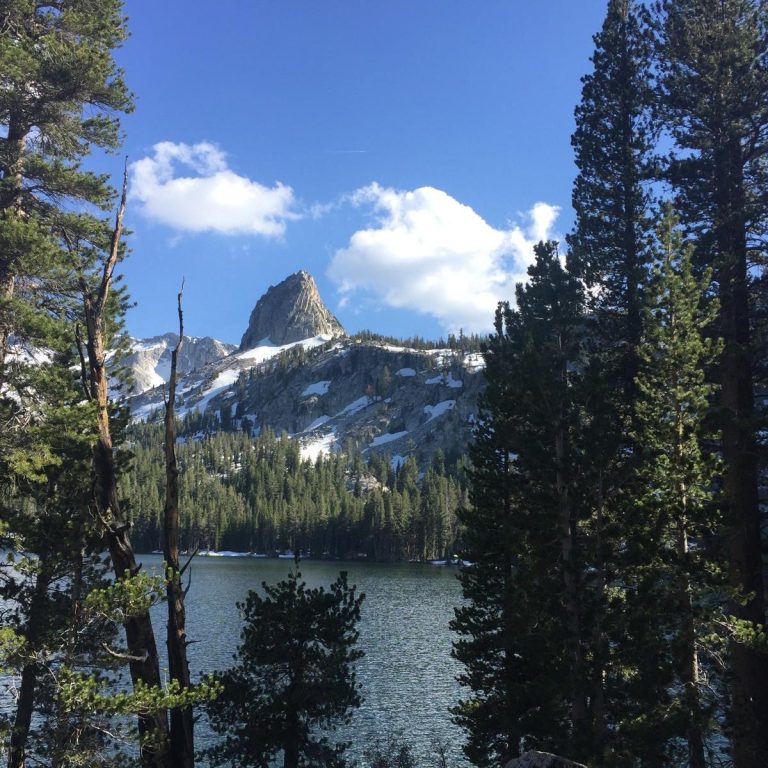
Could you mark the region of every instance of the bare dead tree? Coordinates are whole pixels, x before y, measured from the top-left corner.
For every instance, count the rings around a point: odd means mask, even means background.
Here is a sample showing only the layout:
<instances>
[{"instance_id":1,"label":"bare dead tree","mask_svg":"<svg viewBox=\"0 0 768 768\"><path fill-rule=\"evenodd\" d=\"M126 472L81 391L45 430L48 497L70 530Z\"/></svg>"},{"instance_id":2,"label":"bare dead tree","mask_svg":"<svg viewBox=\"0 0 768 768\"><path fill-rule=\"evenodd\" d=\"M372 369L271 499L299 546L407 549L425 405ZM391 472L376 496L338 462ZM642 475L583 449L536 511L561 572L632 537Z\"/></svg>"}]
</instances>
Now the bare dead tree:
<instances>
[{"instance_id":1,"label":"bare dead tree","mask_svg":"<svg viewBox=\"0 0 768 768\"><path fill-rule=\"evenodd\" d=\"M167 570L167 597L168 609L167 642L170 678L178 682L182 691L191 687L187 651L185 604L185 594L181 582L182 571L179 564L179 503L178 479L179 473L175 449L176 434L175 427L175 404L177 377L178 355L183 343L184 334L182 301L184 281L177 296L179 327L179 339L172 353L168 397L165 404L165 442L166 494L164 512L164 554ZM171 767L176 768L192 768L194 763L193 716L191 705L174 707L170 710Z\"/></svg>"}]
</instances>

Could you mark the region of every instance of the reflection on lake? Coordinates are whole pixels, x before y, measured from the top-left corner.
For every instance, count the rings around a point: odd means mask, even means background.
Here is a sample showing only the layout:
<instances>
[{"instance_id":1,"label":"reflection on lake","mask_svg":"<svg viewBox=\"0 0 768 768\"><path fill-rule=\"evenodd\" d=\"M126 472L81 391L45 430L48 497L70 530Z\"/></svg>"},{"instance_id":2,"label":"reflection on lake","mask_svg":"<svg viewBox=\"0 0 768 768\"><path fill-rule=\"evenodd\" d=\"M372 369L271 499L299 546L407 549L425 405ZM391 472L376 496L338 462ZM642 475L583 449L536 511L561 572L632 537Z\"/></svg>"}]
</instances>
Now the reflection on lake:
<instances>
[{"instance_id":1,"label":"reflection on lake","mask_svg":"<svg viewBox=\"0 0 768 768\"><path fill-rule=\"evenodd\" d=\"M364 701L349 727L339 731L340 738L353 741L349 756L358 756L371 742L401 731L424 766L433 764L432 744L439 741L447 745L451 766L461 762L462 731L451 723L448 708L458 701L459 687L455 680L460 667L450 656L452 635L447 626L461 597L455 569L416 564L341 563L306 561L301 564L302 575L309 586L329 585L343 568L349 572L349 582L366 594L361 613L359 645L366 655L356 667ZM204 673L230 666L239 638L241 623L236 606L250 589L259 588L262 581L273 582L285 578L292 564L286 560L198 557L192 565L192 584L187 601L190 664L194 680ZM153 615L159 646L164 646L165 604L155 607ZM198 725L196 741L200 747L210 743L211 735L203 721ZM160 570L161 556L148 555L140 557L148 570Z\"/></svg>"}]
</instances>

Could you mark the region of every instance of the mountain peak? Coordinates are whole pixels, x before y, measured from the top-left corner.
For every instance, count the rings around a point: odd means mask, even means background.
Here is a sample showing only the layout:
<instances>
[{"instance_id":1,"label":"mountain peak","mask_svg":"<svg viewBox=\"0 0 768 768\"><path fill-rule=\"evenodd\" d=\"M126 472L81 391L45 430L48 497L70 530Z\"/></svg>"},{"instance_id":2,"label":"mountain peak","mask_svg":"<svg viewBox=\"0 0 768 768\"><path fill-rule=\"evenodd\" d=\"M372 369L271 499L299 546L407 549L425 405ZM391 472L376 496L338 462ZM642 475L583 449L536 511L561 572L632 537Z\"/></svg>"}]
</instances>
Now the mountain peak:
<instances>
[{"instance_id":1,"label":"mountain peak","mask_svg":"<svg viewBox=\"0 0 768 768\"><path fill-rule=\"evenodd\" d=\"M347 334L339 322L326 306L319 294L314 278L307 271L299 270L275 286L270 286L266 293L259 299L250 316L248 328L242 338L240 346L241 351L250 349L267 340L273 344L280 345L291 343L322 334L329 334L333 336L343 336Z\"/></svg>"}]
</instances>

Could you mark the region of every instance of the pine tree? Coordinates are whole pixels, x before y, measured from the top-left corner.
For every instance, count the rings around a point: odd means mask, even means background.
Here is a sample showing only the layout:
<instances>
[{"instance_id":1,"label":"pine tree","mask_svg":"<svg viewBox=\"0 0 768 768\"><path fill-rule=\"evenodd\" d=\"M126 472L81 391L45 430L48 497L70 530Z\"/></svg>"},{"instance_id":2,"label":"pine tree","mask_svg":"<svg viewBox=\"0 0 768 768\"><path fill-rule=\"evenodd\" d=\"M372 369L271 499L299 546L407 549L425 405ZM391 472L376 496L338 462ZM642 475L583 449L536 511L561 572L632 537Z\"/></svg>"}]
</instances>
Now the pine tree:
<instances>
[{"instance_id":1,"label":"pine tree","mask_svg":"<svg viewBox=\"0 0 768 768\"><path fill-rule=\"evenodd\" d=\"M674 673L669 688L676 692L660 701L666 709L645 709L646 734L660 746L660 765L669 765L680 739L687 741L687 762L690 768L704 768L708 763L705 749L707 737L716 732L715 701L719 675L712 661L712 638L717 638L716 621L724 623L721 554L713 543L722 521L713 497L715 462L701 447L714 436L707 426L714 386L705 380L705 371L719 353L719 343L706 336L717 306L705 299L710 277L709 273L699 280L693 274L692 247L684 245L674 216L668 206L659 228L660 263L646 292L645 331L639 353L642 364L638 378L640 397L636 405L643 458L638 474L643 494L637 501L629 545L637 556L627 575L628 586L645 594L644 610L653 614L654 644L661 649L659 656ZM701 666L708 666L706 686Z\"/></svg>"},{"instance_id":2,"label":"pine tree","mask_svg":"<svg viewBox=\"0 0 768 768\"><path fill-rule=\"evenodd\" d=\"M644 709L626 685L633 660L619 657L616 652L625 633L623 596L619 569L626 533L622 528L633 491L627 486L638 457L632 434L637 430L633 403L637 396L635 380L639 364L637 351L642 329L642 289L651 261L652 225L650 180L653 176L657 123L654 111L652 38L643 6L634 0L610 0L601 32L594 37L593 71L583 78L582 98L575 111L576 129L572 137L578 174L571 193L577 221L569 238L568 268L585 282L590 310L588 352L583 371L583 411L577 439L582 462L576 471L581 479L581 504L585 506L583 530L585 557L590 569L585 653L590 657L589 710L593 759L599 764L620 749L615 723L624 704Z\"/></svg>"},{"instance_id":3,"label":"pine tree","mask_svg":"<svg viewBox=\"0 0 768 768\"><path fill-rule=\"evenodd\" d=\"M756 440L757 416L753 383L758 362L753 344L757 298L751 295L751 265L765 254L768 139L768 7L760 0L680 0L664 3L663 30L659 54L663 91L664 116L676 145L669 171L683 222L698 238L697 264L711 266L720 306L713 330L725 343L717 366L723 461L723 499L731 586L736 594L730 609L745 630L764 632L767 594L763 576ZM735 636L731 645L733 758L736 768L753 768L763 763L768 752L768 655Z\"/></svg>"},{"instance_id":4,"label":"pine tree","mask_svg":"<svg viewBox=\"0 0 768 768\"><path fill-rule=\"evenodd\" d=\"M573 485L571 445L576 414L571 389L580 352L583 323L583 293L579 284L562 268L553 242L536 246L536 263L529 269L530 283L517 291L518 311L500 305L493 334L485 351L487 388L482 396L474 442L470 450L470 507L461 513L468 558L475 563L460 574L466 605L458 608L451 628L459 634L452 653L466 668L458 679L472 694L454 709L455 721L467 730L466 754L472 762L482 766L496 764L517 755L522 747L571 752L588 729L586 664L582 654L582 607L580 595L579 515Z\"/></svg>"},{"instance_id":5,"label":"pine tree","mask_svg":"<svg viewBox=\"0 0 768 768\"><path fill-rule=\"evenodd\" d=\"M285 768L343 766L346 743L333 743L317 729L332 730L339 724L349 722L350 711L361 702L353 664L364 654L355 648L358 637L357 625L364 596L348 585L346 572L342 572L330 588L308 588L301 576L298 557L287 579L272 585L263 582L264 597L252 590L239 607L245 619L234 667L216 675L223 689L218 699L208 704L211 727L225 738L207 753L215 765L270 766L281 752Z\"/></svg>"},{"instance_id":6,"label":"pine tree","mask_svg":"<svg viewBox=\"0 0 768 768\"><path fill-rule=\"evenodd\" d=\"M647 183L652 170L652 151L654 144L654 125L651 112L653 85L651 74L651 39L639 5L633 0L610 0L601 32L594 37L593 71L584 77L581 100L575 111L576 129L572 137L578 174L574 183L572 200L576 215L574 231L568 238L568 262L570 270L592 289L590 301L599 312L604 335L616 344L627 342L620 382L630 393L637 364L632 359L640 334L641 317L639 290L649 263L649 193Z\"/></svg>"},{"instance_id":7,"label":"pine tree","mask_svg":"<svg viewBox=\"0 0 768 768\"><path fill-rule=\"evenodd\" d=\"M106 209L114 194L104 178L81 168L81 161L95 147L112 150L119 145L119 123L116 114L132 109L131 97L111 54L127 36L121 0L67 0L54 4L32 0L6 0L0 7L0 123L8 128L0 142L0 365L0 381L6 381L5 360L10 335L39 339L47 326L36 317L35 306L50 307L50 291L56 291L55 279L67 270L66 256L59 242L51 238L51 227L61 212L85 202Z\"/></svg>"}]
</instances>

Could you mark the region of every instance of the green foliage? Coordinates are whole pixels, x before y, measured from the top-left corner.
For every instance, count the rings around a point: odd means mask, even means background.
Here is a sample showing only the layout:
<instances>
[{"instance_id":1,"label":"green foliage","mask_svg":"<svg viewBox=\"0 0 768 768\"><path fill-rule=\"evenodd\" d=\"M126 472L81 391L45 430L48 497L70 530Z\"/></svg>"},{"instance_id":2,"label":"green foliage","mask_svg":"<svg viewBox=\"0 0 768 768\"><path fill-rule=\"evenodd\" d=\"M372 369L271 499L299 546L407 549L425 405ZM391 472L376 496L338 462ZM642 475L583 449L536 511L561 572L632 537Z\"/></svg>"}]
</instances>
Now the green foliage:
<instances>
[{"instance_id":1,"label":"green foliage","mask_svg":"<svg viewBox=\"0 0 768 768\"><path fill-rule=\"evenodd\" d=\"M530 748L562 753L599 766L669 765L680 757L681 743L699 741L700 753L718 734L723 678L720 664L726 625L724 570L718 539L722 524L714 496L715 459L701 446L713 437L707 421L713 389L704 373L719 351L719 342L704 335L717 308L704 300L702 282L693 276L690 248L684 248L669 211L659 233L658 268L645 286L646 304L637 356L640 374L631 391L598 380L607 371L598 316L587 315L582 287L561 265L552 244L538 246L528 285L518 288L516 312L502 304L485 354L487 382L470 457L470 508L462 513L469 559L476 563L461 574L466 605L456 609L454 655L465 665L459 680L471 693L454 711L455 720L467 731L466 754L475 765L493 765ZM617 400L595 399L610 386ZM603 428L620 411L628 418Z\"/></svg>"},{"instance_id":2,"label":"green foliage","mask_svg":"<svg viewBox=\"0 0 768 768\"><path fill-rule=\"evenodd\" d=\"M595 37L592 72L584 77L581 100L575 111L576 127L572 140L579 172L574 182L572 198L576 216L574 231L568 238L568 267L590 287L600 287L589 295L590 304L602 311L603 333L616 341L627 338L636 343L639 337L639 317L638 286L643 280L649 259L650 223L648 180L653 170L652 152L657 129L652 118L653 90L651 37L641 5L633 0L610 0L602 29Z\"/></svg>"},{"instance_id":3,"label":"green foliage","mask_svg":"<svg viewBox=\"0 0 768 768\"><path fill-rule=\"evenodd\" d=\"M138 615L148 611L150 607L160 601L165 590L165 582L161 576L139 573L132 576L128 574L105 587L95 589L89 592L83 604L83 610L117 623L123 623L127 618Z\"/></svg>"},{"instance_id":4,"label":"green foliage","mask_svg":"<svg viewBox=\"0 0 768 768\"><path fill-rule=\"evenodd\" d=\"M217 681L210 679L193 688L182 690L176 681L171 681L162 689L150 687L139 680L130 692L114 692L110 681L101 677L64 668L59 671L58 680L58 697L63 710L68 714L78 713L83 717L92 717L96 715L111 717L130 715L175 707L191 706L200 702L215 699L221 691L221 686Z\"/></svg>"},{"instance_id":5,"label":"green foliage","mask_svg":"<svg viewBox=\"0 0 768 768\"><path fill-rule=\"evenodd\" d=\"M357 625L364 596L348 585L346 572L342 572L327 591L324 587L310 588L302 581L298 558L287 579L272 585L263 582L264 597L253 590L239 607L243 614L244 624L234 666L214 676L221 687L221 695L208 705L211 727L225 739L207 752L215 765L270 766L281 751L285 768L301 766L343 766L346 743L332 743L326 734L350 719L350 713L361 701L353 664L364 654L355 648L358 638Z\"/></svg>"},{"instance_id":6,"label":"green foliage","mask_svg":"<svg viewBox=\"0 0 768 768\"><path fill-rule=\"evenodd\" d=\"M722 737L716 716L722 692L721 656L725 598L724 567L718 536L723 521L713 493L717 461L703 446L712 443L711 403L715 387L706 381L706 371L720 351L721 343L705 335L717 310L716 302L704 298L710 275L698 279L693 275L692 247L684 243L671 208L665 208L659 228L657 265L646 287L643 340L639 348L638 398L635 404L638 454L632 504L623 525L626 542L622 552L620 577L624 594L624 635L617 641L616 656L634 662L634 673L624 686L631 704L623 708L618 719L614 762L643 759L664 763L675 760L685 739L701 765L707 743Z\"/></svg>"},{"instance_id":7,"label":"green foliage","mask_svg":"<svg viewBox=\"0 0 768 768\"><path fill-rule=\"evenodd\" d=\"M695 267L712 267L711 290L719 296L719 308L712 331L723 338L723 350L711 374L719 384L716 413L723 461L721 476L725 544L732 597L730 611L739 622L765 627L768 587L763 566L764 513L761 507L761 477L766 471L765 454L757 447L759 431L766 424L765 389L765 277L768 194L768 110L768 6L759 0L679 0L664 2L659 27L659 64L663 115L674 144L667 169L683 224L696 240ZM768 745L768 657L748 644L730 642L730 712L733 760L737 768L756 768L764 763Z\"/></svg>"}]
</instances>

